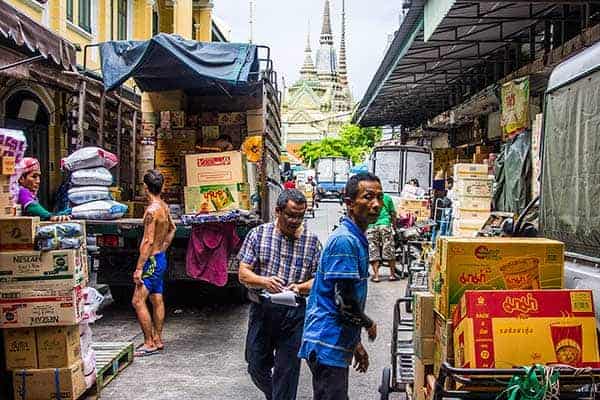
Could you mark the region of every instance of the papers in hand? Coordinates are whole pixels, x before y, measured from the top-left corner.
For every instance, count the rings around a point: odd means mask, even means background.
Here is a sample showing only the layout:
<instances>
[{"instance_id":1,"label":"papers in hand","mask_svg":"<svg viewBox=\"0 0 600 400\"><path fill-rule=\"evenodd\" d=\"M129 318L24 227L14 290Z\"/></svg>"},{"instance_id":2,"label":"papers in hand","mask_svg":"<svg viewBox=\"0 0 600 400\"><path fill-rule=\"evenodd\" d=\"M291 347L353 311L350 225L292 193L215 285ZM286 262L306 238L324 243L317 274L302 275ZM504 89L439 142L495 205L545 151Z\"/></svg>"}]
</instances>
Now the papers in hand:
<instances>
[{"instance_id":1,"label":"papers in hand","mask_svg":"<svg viewBox=\"0 0 600 400\"><path fill-rule=\"evenodd\" d=\"M289 290L282 291L284 292L274 294L266 292L263 293L264 296L269 298L272 303L282 305L294 307L298 306L296 299L296 293Z\"/></svg>"}]
</instances>

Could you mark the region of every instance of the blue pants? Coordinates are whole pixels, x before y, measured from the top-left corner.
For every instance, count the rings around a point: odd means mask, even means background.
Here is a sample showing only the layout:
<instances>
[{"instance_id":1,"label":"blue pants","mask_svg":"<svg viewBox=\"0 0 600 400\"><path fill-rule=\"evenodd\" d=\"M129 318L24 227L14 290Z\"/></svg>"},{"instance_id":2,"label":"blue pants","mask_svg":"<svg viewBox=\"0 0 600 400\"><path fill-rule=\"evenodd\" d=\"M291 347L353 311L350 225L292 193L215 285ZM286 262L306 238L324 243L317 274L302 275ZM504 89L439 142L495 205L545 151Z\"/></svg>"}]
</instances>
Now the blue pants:
<instances>
[{"instance_id":1,"label":"blue pants","mask_svg":"<svg viewBox=\"0 0 600 400\"><path fill-rule=\"evenodd\" d=\"M246 360L248 364L248 371L253 382L264 394L267 400L296 400L297 390L301 363L297 356L301 342L305 312L305 306L291 307L266 303L258 304L253 302L250 307L249 324L246 345Z\"/></svg>"}]
</instances>

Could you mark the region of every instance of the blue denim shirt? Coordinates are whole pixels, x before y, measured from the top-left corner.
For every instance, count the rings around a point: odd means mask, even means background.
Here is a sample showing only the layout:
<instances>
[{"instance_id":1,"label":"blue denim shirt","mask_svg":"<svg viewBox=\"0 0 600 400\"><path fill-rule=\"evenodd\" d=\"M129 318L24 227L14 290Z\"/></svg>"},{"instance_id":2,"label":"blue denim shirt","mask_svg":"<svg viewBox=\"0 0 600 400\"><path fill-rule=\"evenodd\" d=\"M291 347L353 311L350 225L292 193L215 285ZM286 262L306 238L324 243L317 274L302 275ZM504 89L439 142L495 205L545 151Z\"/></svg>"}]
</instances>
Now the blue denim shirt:
<instances>
[{"instance_id":1,"label":"blue denim shirt","mask_svg":"<svg viewBox=\"0 0 600 400\"><path fill-rule=\"evenodd\" d=\"M335 280L353 280L356 296L363 310L366 302L369 271L368 254L368 242L364 234L356 224L349 218L345 218L338 229L332 233L323 251L315 279L307 305L302 343L299 353L300 358L308 359L313 352L319 363L325 365L344 368L351 364L355 347L360 342L361 328L341 324L339 317L339 313L335 303Z\"/></svg>"}]
</instances>

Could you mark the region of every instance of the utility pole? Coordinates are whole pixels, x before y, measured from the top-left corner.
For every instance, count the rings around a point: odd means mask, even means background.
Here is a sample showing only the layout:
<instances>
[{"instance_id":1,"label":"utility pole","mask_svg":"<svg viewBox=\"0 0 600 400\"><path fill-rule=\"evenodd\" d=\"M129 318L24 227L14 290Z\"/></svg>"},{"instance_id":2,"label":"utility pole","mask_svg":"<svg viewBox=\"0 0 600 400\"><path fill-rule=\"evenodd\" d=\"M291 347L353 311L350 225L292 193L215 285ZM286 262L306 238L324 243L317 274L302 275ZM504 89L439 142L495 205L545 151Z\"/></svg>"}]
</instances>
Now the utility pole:
<instances>
[{"instance_id":1,"label":"utility pole","mask_svg":"<svg viewBox=\"0 0 600 400\"><path fill-rule=\"evenodd\" d=\"M254 17L254 0L250 0L249 3L249 43L252 44L253 42L253 37Z\"/></svg>"}]
</instances>

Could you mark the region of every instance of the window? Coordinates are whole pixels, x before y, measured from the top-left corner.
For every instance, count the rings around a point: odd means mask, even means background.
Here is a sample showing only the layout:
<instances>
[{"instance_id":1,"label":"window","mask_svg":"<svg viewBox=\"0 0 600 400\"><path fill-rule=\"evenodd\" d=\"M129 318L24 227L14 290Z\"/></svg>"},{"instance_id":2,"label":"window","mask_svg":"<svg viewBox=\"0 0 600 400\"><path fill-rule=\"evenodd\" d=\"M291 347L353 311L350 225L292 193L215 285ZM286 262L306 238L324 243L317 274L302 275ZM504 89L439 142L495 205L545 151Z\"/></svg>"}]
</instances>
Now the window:
<instances>
[{"instance_id":1,"label":"window","mask_svg":"<svg viewBox=\"0 0 600 400\"><path fill-rule=\"evenodd\" d=\"M127 34L128 28L127 24L128 20L128 7L127 0L117 0L117 40L128 40Z\"/></svg>"},{"instance_id":2,"label":"window","mask_svg":"<svg viewBox=\"0 0 600 400\"><path fill-rule=\"evenodd\" d=\"M91 0L79 0L78 3L79 7L78 8L78 23L79 27L80 27L86 31L91 33Z\"/></svg>"},{"instance_id":3,"label":"window","mask_svg":"<svg viewBox=\"0 0 600 400\"><path fill-rule=\"evenodd\" d=\"M73 22L73 0L66 0L66 17L69 22Z\"/></svg>"}]
</instances>

